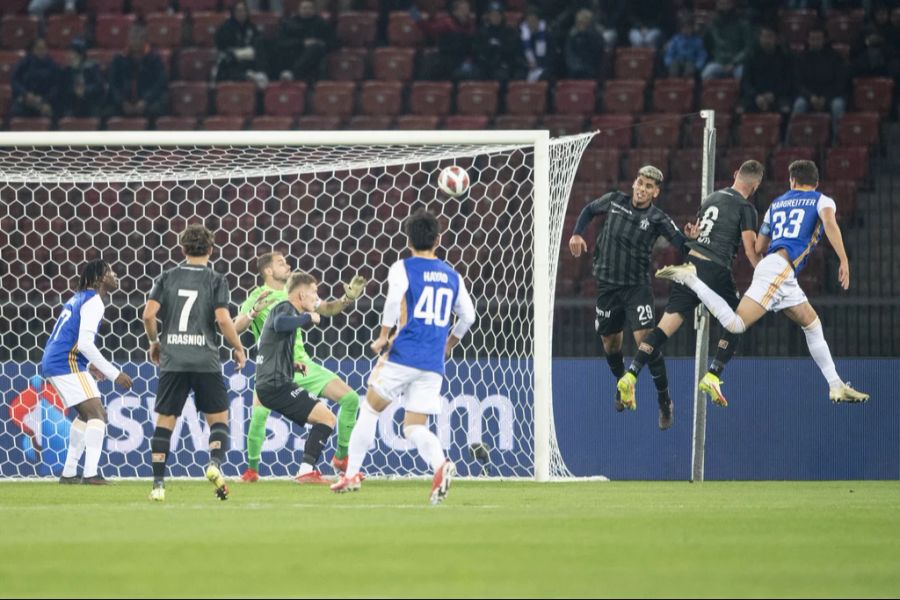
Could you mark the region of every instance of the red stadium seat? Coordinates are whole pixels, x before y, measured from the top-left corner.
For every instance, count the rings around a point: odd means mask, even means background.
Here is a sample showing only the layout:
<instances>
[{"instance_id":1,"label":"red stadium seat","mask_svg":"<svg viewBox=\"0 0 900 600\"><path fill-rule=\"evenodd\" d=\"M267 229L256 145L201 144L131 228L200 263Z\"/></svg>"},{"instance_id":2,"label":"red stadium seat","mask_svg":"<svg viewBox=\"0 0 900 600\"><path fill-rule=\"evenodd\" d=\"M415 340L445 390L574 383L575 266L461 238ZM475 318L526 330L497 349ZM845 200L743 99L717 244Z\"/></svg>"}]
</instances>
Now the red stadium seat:
<instances>
[{"instance_id":1,"label":"red stadium seat","mask_svg":"<svg viewBox=\"0 0 900 600\"><path fill-rule=\"evenodd\" d=\"M12 72L18 62L25 58L25 50L2 50L0 53L0 84L6 87L11 78ZM2 115L6 113L0 113L0 119L2 119Z\"/></svg>"},{"instance_id":2,"label":"red stadium seat","mask_svg":"<svg viewBox=\"0 0 900 600\"><path fill-rule=\"evenodd\" d=\"M889 78L858 78L853 80L853 102L856 110L876 112L885 117L890 111L893 101L893 93L894 81Z\"/></svg>"},{"instance_id":3,"label":"red stadium seat","mask_svg":"<svg viewBox=\"0 0 900 600\"><path fill-rule=\"evenodd\" d=\"M626 149L632 146L633 131L635 118L630 115L596 115L591 119L590 126L590 130L599 130L597 134L592 142L592 146L607 148L615 148Z\"/></svg>"},{"instance_id":4,"label":"red stadium seat","mask_svg":"<svg viewBox=\"0 0 900 600\"><path fill-rule=\"evenodd\" d=\"M132 10L138 14L145 18L149 15L155 13L163 13L168 11L171 7L171 0L141 0L138 2L132 2Z\"/></svg>"},{"instance_id":5,"label":"red stadium seat","mask_svg":"<svg viewBox=\"0 0 900 600\"><path fill-rule=\"evenodd\" d=\"M404 84L398 81L366 81L361 85L360 106L362 114L372 116L397 116L402 110L402 100Z\"/></svg>"},{"instance_id":6,"label":"red stadium seat","mask_svg":"<svg viewBox=\"0 0 900 600\"><path fill-rule=\"evenodd\" d=\"M337 39L342 46L369 46L375 43L377 31L377 13L373 11L360 12L352 11L346 11L338 14L336 29Z\"/></svg>"},{"instance_id":7,"label":"red stadium seat","mask_svg":"<svg viewBox=\"0 0 900 600\"><path fill-rule=\"evenodd\" d=\"M689 183L687 184L697 185L701 182L703 157L699 149L695 148L688 148L674 151L670 159L671 181Z\"/></svg>"},{"instance_id":8,"label":"red stadium seat","mask_svg":"<svg viewBox=\"0 0 900 600\"><path fill-rule=\"evenodd\" d=\"M107 120L106 126L107 130L114 131L139 131L146 130L148 126L148 120L144 118L130 117L112 117Z\"/></svg>"},{"instance_id":9,"label":"red stadium seat","mask_svg":"<svg viewBox=\"0 0 900 600\"><path fill-rule=\"evenodd\" d=\"M825 28L829 39L832 43L846 44L851 46L856 43L862 29L863 21L852 12L845 13L834 13L828 15Z\"/></svg>"},{"instance_id":10,"label":"red stadium seat","mask_svg":"<svg viewBox=\"0 0 900 600\"><path fill-rule=\"evenodd\" d=\"M100 128L100 118L82 118L67 117L59 119L57 126L60 131L94 131Z\"/></svg>"},{"instance_id":11,"label":"red stadium seat","mask_svg":"<svg viewBox=\"0 0 900 600\"><path fill-rule=\"evenodd\" d=\"M395 121L394 128L400 130L431 130L438 129L440 124L441 117L432 115L400 115Z\"/></svg>"},{"instance_id":12,"label":"red stadium seat","mask_svg":"<svg viewBox=\"0 0 900 600\"><path fill-rule=\"evenodd\" d=\"M181 10L190 12L209 11L216 11L223 7L220 4L220 0L178 0L178 3Z\"/></svg>"},{"instance_id":13,"label":"red stadium seat","mask_svg":"<svg viewBox=\"0 0 900 600\"><path fill-rule=\"evenodd\" d=\"M392 11L389 16L387 36L389 45L403 47L414 47L420 45L423 41L424 37L421 30L411 17L407 11Z\"/></svg>"},{"instance_id":14,"label":"red stadium seat","mask_svg":"<svg viewBox=\"0 0 900 600\"><path fill-rule=\"evenodd\" d=\"M95 45L100 48L121 50L125 48L127 41L129 31L136 21L134 15L105 14L101 14L97 16L95 23Z\"/></svg>"},{"instance_id":15,"label":"red stadium seat","mask_svg":"<svg viewBox=\"0 0 900 600\"><path fill-rule=\"evenodd\" d=\"M863 181L869 176L869 152L867 147L846 148L839 147L828 149L825 167L825 175L828 180L834 180Z\"/></svg>"},{"instance_id":16,"label":"red stadium seat","mask_svg":"<svg viewBox=\"0 0 900 600\"><path fill-rule=\"evenodd\" d=\"M451 82L423 82L417 81L412 83L410 90L410 113L417 115L428 115L443 116L449 114L453 87Z\"/></svg>"},{"instance_id":17,"label":"red stadium seat","mask_svg":"<svg viewBox=\"0 0 900 600\"><path fill-rule=\"evenodd\" d=\"M546 113L547 95L548 85L546 81L531 82L523 81L512 81L507 85L506 102L506 112L511 115L519 115L538 116Z\"/></svg>"},{"instance_id":18,"label":"red stadium seat","mask_svg":"<svg viewBox=\"0 0 900 600\"><path fill-rule=\"evenodd\" d=\"M596 104L596 93L597 85L595 81L589 80L561 80L557 82L554 94L554 105L556 113L562 115L579 115L586 116L594 113Z\"/></svg>"},{"instance_id":19,"label":"red stadium seat","mask_svg":"<svg viewBox=\"0 0 900 600\"><path fill-rule=\"evenodd\" d=\"M87 17L83 15L71 14L59 14L48 16L46 22L46 30L45 37L50 48L64 49L68 49L73 39L77 37L83 38L87 21Z\"/></svg>"},{"instance_id":20,"label":"red stadium seat","mask_svg":"<svg viewBox=\"0 0 900 600\"><path fill-rule=\"evenodd\" d=\"M652 78L654 70L656 54L654 49L650 48L619 47L615 49L614 72L614 79L639 80L648 80Z\"/></svg>"},{"instance_id":21,"label":"red stadium seat","mask_svg":"<svg viewBox=\"0 0 900 600\"><path fill-rule=\"evenodd\" d=\"M206 83L194 82L173 82L169 87L170 107L172 115L176 117L190 117L195 118L207 115L208 105L208 89Z\"/></svg>"},{"instance_id":22,"label":"red stadium seat","mask_svg":"<svg viewBox=\"0 0 900 600\"><path fill-rule=\"evenodd\" d=\"M329 79L337 81L357 81L363 79L366 70L367 54L367 50L362 48L342 48L328 55L327 60L327 70Z\"/></svg>"},{"instance_id":23,"label":"red stadium seat","mask_svg":"<svg viewBox=\"0 0 900 600\"><path fill-rule=\"evenodd\" d=\"M831 121L831 114L821 113L795 114L790 121L787 133L787 143L792 146L808 146L816 148L821 148L827 145L830 137Z\"/></svg>"},{"instance_id":24,"label":"red stadium seat","mask_svg":"<svg viewBox=\"0 0 900 600\"><path fill-rule=\"evenodd\" d=\"M337 116L307 115L298 118L296 124L296 129L308 131L328 131L341 129L340 128L344 118Z\"/></svg>"},{"instance_id":25,"label":"red stadium seat","mask_svg":"<svg viewBox=\"0 0 900 600\"><path fill-rule=\"evenodd\" d=\"M375 49L373 55L373 75L376 80L395 81L409 81L414 76L415 50L410 48L381 47Z\"/></svg>"},{"instance_id":26,"label":"red stadium seat","mask_svg":"<svg viewBox=\"0 0 900 600\"><path fill-rule=\"evenodd\" d=\"M780 133L781 115L777 113L760 113L758 114L746 114L742 116L738 129L738 137L740 144L746 147L757 146L772 148L780 142Z\"/></svg>"},{"instance_id":27,"label":"red stadium seat","mask_svg":"<svg viewBox=\"0 0 900 600\"><path fill-rule=\"evenodd\" d=\"M482 130L487 128L490 117L483 115L450 115L444 121L442 128L452 130Z\"/></svg>"},{"instance_id":28,"label":"red stadium seat","mask_svg":"<svg viewBox=\"0 0 900 600\"><path fill-rule=\"evenodd\" d=\"M683 117L672 115L653 115L642 118L635 128L637 135L637 146L642 147L652 148L667 147L677 147L679 142Z\"/></svg>"},{"instance_id":29,"label":"red stadium seat","mask_svg":"<svg viewBox=\"0 0 900 600\"><path fill-rule=\"evenodd\" d=\"M203 120L200 125L200 129L213 131L224 130L243 130L246 123L246 118L242 116L211 116Z\"/></svg>"},{"instance_id":30,"label":"red stadium seat","mask_svg":"<svg viewBox=\"0 0 900 600\"><path fill-rule=\"evenodd\" d=\"M264 95L264 113L269 116L294 117L304 114L307 88L306 82L280 82L268 86Z\"/></svg>"},{"instance_id":31,"label":"red stadium seat","mask_svg":"<svg viewBox=\"0 0 900 600\"><path fill-rule=\"evenodd\" d=\"M474 115L493 116L497 112L499 88L499 83L495 81L465 81L458 84L457 90L456 103L457 112L461 115Z\"/></svg>"},{"instance_id":32,"label":"red stadium seat","mask_svg":"<svg viewBox=\"0 0 900 600\"><path fill-rule=\"evenodd\" d=\"M184 48L177 53L176 65L177 77L182 80L193 81L206 81L210 80L212 70L216 63L217 59L217 50L210 48Z\"/></svg>"},{"instance_id":33,"label":"red stadium seat","mask_svg":"<svg viewBox=\"0 0 900 600\"><path fill-rule=\"evenodd\" d=\"M500 130L518 130L537 129L538 117L533 115L498 115L494 121L494 128Z\"/></svg>"},{"instance_id":34,"label":"red stadium seat","mask_svg":"<svg viewBox=\"0 0 900 600\"><path fill-rule=\"evenodd\" d=\"M585 118L578 115L554 115L550 114L544 116L542 120L542 128L549 130L552 137L556 137L581 133L584 132Z\"/></svg>"},{"instance_id":35,"label":"red stadium seat","mask_svg":"<svg viewBox=\"0 0 900 600\"><path fill-rule=\"evenodd\" d=\"M735 79L712 79L703 82L700 101L700 109L711 109L719 112L732 113L737 104L739 96L739 82Z\"/></svg>"},{"instance_id":36,"label":"red stadium seat","mask_svg":"<svg viewBox=\"0 0 900 600\"><path fill-rule=\"evenodd\" d=\"M147 38L150 45L156 48L176 48L181 46L182 41L184 20L180 13L169 14L165 13L148 14L145 19L145 23L147 32Z\"/></svg>"},{"instance_id":37,"label":"red stadium seat","mask_svg":"<svg viewBox=\"0 0 900 600\"><path fill-rule=\"evenodd\" d=\"M631 180L636 177L638 170L643 166L648 165L652 165L658 168L663 172L664 176L668 176L669 168L669 160L671 151L667 148L645 149L632 149L625 158L625 170L624 174L626 180Z\"/></svg>"},{"instance_id":38,"label":"red stadium seat","mask_svg":"<svg viewBox=\"0 0 900 600\"><path fill-rule=\"evenodd\" d=\"M98 15L107 14L121 14L124 10L124 0L87 0L86 6L88 14L94 14Z\"/></svg>"},{"instance_id":39,"label":"red stadium seat","mask_svg":"<svg viewBox=\"0 0 900 600\"><path fill-rule=\"evenodd\" d=\"M787 186L789 181L788 167L795 160L816 160L816 150L812 147L790 147L788 148L779 148L773 153L771 163L771 176L767 177L783 186Z\"/></svg>"},{"instance_id":40,"label":"red stadium seat","mask_svg":"<svg viewBox=\"0 0 900 600\"><path fill-rule=\"evenodd\" d=\"M22 49L27 49L38 35L38 18L30 16L6 14L0 20L0 43L4 48L17 50Z\"/></svg>"},{"instance_id":41,"label":"red stadium seat","mask_svg":"<svg viewBox=\"0 0 900 600\"><path fill-rule=\"evenodd\" d=\"M294 124L294 118L290 116L266 116L253 117L250 122L249 129L256 130L291 130Z\"/></svg>"},{"instance_id":42,"label":"red stadium seat","mask_svg":"<svg viewBox=\"0 0 900 600\"><path fill-rule=\"evenodd\" d=\"M598 182L611 185L618 181L620 176L620 165L622 153L619 149L590 148L584 153L575 180L582 182Z\"/></svg>"},{"instance_id":43,"label":"red stadium seat","mask_svg":"<svg viewBox=\"0 0 900 600\"><path fill-rule=\"evenodd\" d=\"M863 112L859 113L848 113L844 115L839 124L837 135L837 143L841 146L873 147L879 145L879 136L880 116L873 112Z\"/></svg>"},{"instance_id":44,"label":"red stadium seat","mask_svg":"<svg viewBox=\"0 0 900 600\"><path fill-rule=\"evenodd\" d=\"M345 118L354 113L354 97L356 89L356 84L352 82L337 82L323 81L316 84L312 99L312 110L314 114L321 116L334 116Z\"/></svg>"},{"instance_id":45,"label":"red stadium seat","mask_svg":"<svg viewBox=\"0 0 900 600\"><path fill-rule=\"evenodd\" d=\"M9 131L48 131L51 124L51 119L44 117L29 118L27 117L12 117L9 122Z\"/></svg>"},{"instance_id":46,"label":"red stadium seat","mask_svg":"<svg viewBox=\"0 0 900 600\"><path fill-rule=\"evenodd\" d=\"M0 6L0 14L18 14L25 13L27 8L30 3L30 0L5 0Z\"/></svg>"},{"instance_id":47,"label":"red stadium seat","mask_svg":"<svg viewBox=\"0 0 900 600\"><path fill-rule=\"evenodd\" d=\"M782 11L779 16L779 31L781 39L787 44L802 43L806 43L809 31L817 27L818 23L818 16L815 10L800 10Z\"/></svg>"},{"instance_id":48,"label":"red stadium seat","mask_svg":"<svg viewBox=\"0 0 900 600\"><path fill-rule=\"evenodd\" d=\"M344 125L344 129L351 130L390 130L393 123L393 116L365 115L357 115L350 118Z\"/></svg>"},{"instance_id":49,"label":"red stadium seat","mask_svg":"<svg viewBox=\"0 0 900 600\"><path fill-rule=\"evenodd\" d=\"M717 171L720 179L726 179L730 181L735 171L739 169L742 163L752 159L761 162L765 167L768 163L768 159L769 149L765 147L734 147L728 149L725 153L723 160L717 161Z\"/></svg>"},{"instance_id":50,"label":"red stadium seat","mask_svg":"<svg viewBox=\"0 0 900 600\"><path fill-rule=\"evenodd\" d=\"M191 26L193 45L203 47L213 47L215 44L215 33L218 27L222 25L228 17L228 13L204 12L197 12L192 15Z\"/></svg>"},{"instance_id":51,"label":"red stadium seat","mask_svg":"<svg viewBox=\"0 0 900 600\"><path fill-rule=\"evenodd\" d=\"M611 80L606 83L603 93L603 103L605 112L617 114L639 114L644 113L646 82L630 80Z\"/></svg>"},{"instance_id":52,"label":"red stadium seat","mask_svg":"<svg viewBox=\"0 0 900 600\"><path fill-rule=\"evenodd\" d=\"M693 109L694 101L694 83L692 79L660 79L655 81L652 96L652 108L654 112L671 113L687 113Z\"/></svg>"}]
</instances>

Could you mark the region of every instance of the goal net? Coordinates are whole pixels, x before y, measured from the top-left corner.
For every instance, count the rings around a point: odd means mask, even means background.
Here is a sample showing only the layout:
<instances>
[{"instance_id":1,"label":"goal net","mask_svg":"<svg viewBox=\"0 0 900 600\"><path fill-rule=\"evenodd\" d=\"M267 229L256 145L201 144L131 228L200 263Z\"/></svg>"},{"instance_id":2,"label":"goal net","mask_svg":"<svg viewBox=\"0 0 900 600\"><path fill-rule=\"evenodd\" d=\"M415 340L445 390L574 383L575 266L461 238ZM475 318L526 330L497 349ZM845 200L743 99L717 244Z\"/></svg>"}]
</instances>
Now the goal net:
<instances>
[{"instance_id":1,"label":"goal net","mask_svg":"<svg viewBox=\"0 0 900 600\"><path fill-rule=\"evenodd\" d=\"M554 283L566 204L579 160L592 134L549 140L544 132L192 132L188 133L0 134L0 320L3 338L0 347L0 475L5 478L58 475L64 463L71 416L38 372L43 346L85 260L103 256L119 275L120 289L110 296L97 344L101 351L135 380L128 393L99 382L110 424L100 471L110 477L150 476L149 451L157 371L148 361L140 314L154 278L183 259L176 238L186 224L200 222L215 232L216 248L211 268L226 275L232 293L232 313L258 283L256 256L274 249L283 252L293 267L316 275L322 298L340 296L342 282L359 273L370 280L365 296L344 313L305 333L312 359L337 373L362 396L374 359L367 348L379 323L389 266L406 253L401 223L412 210L423 205L439 214L444 230L439 254L464 275L478 310L478 320L448 362L442 412L431 424L462 475L545 478L570 476L557 446L553 426L550 353ZM394 406L381 415L375 446L363 468L370 475L418 475L428 469L401 434L401 414ZM223 348L224 370L230 394L231 443L225 475L236 476L244 468L246 436L252 399L254 350L245 369L237 373ZM207 454L208 428L190 400L173 436L170 475L202 476ZM290 476L297 470L307 432L273 413L269 418L261 465L262 475ZM443 197L436 187L438 171L453 163L468 170L473 185L458 199ZM323 472L334 448L333 438L323 456Z\"/></svg>"}]
</instances>

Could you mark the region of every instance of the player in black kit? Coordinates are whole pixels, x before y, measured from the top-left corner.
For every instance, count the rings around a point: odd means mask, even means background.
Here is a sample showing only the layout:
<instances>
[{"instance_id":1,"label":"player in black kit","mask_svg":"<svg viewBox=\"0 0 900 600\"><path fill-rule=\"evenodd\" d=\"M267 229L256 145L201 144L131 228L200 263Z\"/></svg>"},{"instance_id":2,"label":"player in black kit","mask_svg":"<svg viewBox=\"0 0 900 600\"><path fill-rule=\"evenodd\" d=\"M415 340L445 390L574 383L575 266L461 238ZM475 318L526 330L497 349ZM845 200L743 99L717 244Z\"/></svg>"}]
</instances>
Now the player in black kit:
<instances>
[{"instance_id":1,"label":"player in black kit","mask_svg":"<svg viewBox=\"0 0 900 600\"><path fill-rule=\"evenodd\" d=\"M687 238L664 211L653 204L660 192L663 175L658 168L648 165L640 169L632 187L633 197L616 190L592 201L582 210L569 243L570 250L576 258L588 249L582 234L592 219L602 214L608 214L598 236L593 257L593 271L598 287L595 327L601 338L608 365L617 380L626 374L622 352L624 325L626 321L631 329L636 343L640 344L654 323L654 301L650 284L649 267L652 248L658 237L662 236L685 253ZM672 403L669 397L665 364L661 354L655 354L649 365L658 393L661 430L671 426ZM615 410L637 409L633 396L626 402L616 391ZM689 237L696 234L690 223L684 230Z\"/></svg>"},{"instance_id":2,"label":"player in black kit","mask_svg":"<svg viewBox=\"0 0 900 600\"><path fill-rule=\"evenodd\" d=\"M197 410L204 413L209 426L209 448L210 462L205 475L215 487L217 498L227 500L228 491L220 468L229 445L228 402L219 354L219 339L216 330L217 325L232 348L236 368L243 368L245 361L244 351L229 312L229 291L224 276L209 268L208 263L213 251L213 234L201 225L190 225L181 233L179 241L186 258L185 262L162 273L151 290L143 315L145 329L150 343L149 358L160 370L155 407L158 417L151 443L151 453L154 481L150 499L154 501L165 501L164 477L172 433L190 392L193 391Z\"/></svg>"},{"instance_id":3,"label":"player in black kit","mask_svg":"<svg viewBox=\"0 0 900 600\"><path fill-rule=\"evenodd\" d=\"M760 185L764 172L762 164L754 160L748 160L735 172L733 186L713 192L702 201L698 214L699 223L697 239L688 242L689 251L686 261L695 265L698 277L731 305L734 310L740 301L731 270L732 262L741 243L751 264L755 267L761 258L755 248L758 215L756 209L748 200ZM691 312L700 304L700 300L690 288L674 282L665 312L657 327L645 337L627 372L620 379L617 386L623 399L633 398L637 376L646 362L652 362L670 336L677 331ZM707 393L713 402L721 406L727 406L727 401L721 391L719 375L735 351L738 335L725 332L719 344L709 371L700 383L700 389Z\"/></svg>"}]
</instances>

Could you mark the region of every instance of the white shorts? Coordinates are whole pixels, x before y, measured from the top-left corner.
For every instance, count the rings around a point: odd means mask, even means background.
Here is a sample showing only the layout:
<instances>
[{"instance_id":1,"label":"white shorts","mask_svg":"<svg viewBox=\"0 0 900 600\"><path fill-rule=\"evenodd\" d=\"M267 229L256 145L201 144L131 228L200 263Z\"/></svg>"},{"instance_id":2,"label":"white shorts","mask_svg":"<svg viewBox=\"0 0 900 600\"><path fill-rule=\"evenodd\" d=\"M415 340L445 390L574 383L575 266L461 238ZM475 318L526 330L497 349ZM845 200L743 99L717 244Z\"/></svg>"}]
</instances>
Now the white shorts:
<instances>
[{"instance_id":1,"label":"white shorts","mask_svg":"<svg viewBox=\"0 0 900 600\"><path fill-rule=\"evenodd\" d=\"M67 408L73 407L89 399L101 397L97 384L93 376L88 372L78 372L70 374L50 377L46 380L53 386Z\"/></svg>"},{"instance_id":2,"label":"white shorts","mask_svg":"<svg viewBox=\"0 0 900 600\"><path fill-rule=\"evenodd\" d=\"M441 412L442 405L440 395L443 379L442 375L432 371L427 371L392 363L383 358L378 361L369 377L368 385L383 398L392 402L398 402L405 410L423 414L436 415Z\"/></svg>"},{"instance_id":3,"label":"white shorts","mask_svg":"<svg viewBox=\"0 0 900 600\"><path fill-rule=\"evenodd\" d=\"M745 293L745 296L755 301L769 311L776 312L804 303L808 301L795 276L793 266L778 253L766 256L755 268L751 285Z\"/></svg>"}]
</instances>

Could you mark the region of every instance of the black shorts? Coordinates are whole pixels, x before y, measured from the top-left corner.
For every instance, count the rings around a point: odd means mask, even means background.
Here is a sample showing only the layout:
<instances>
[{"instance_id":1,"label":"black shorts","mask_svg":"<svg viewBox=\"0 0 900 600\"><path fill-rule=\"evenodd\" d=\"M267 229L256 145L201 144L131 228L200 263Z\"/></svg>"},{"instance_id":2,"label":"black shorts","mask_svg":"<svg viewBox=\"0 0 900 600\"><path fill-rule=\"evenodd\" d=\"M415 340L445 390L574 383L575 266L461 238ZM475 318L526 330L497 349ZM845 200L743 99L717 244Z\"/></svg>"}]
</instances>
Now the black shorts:
<instances>
[{"instance_id":1,"label":"black shorts","mask_svg":"<svg viewBox=\"0 0 900 600\"><path fill-rule=\"evenodd\" d=\"M697 277L727 302L732 309L736 309L739 302L739 297L734 279L730 270L710 260L706 260L688 255L686 260L697 267ZM694 292L688 287L678 283L672 283L669 299L665 312L670 313L679 313L686 317L700 304L700 300Z\"/></svg>"},{"instance_id":2,"label":"black shorts","mask_svg":"<svg viewBox=\"0 0 900 600\"><path fill-rule=\"evenodd\" d=\"M167 371L161 373L159 377L155 407L155 411L161 415L174 416L180 416L189 394L193 390L195 403L197 410L206 414L213 414L227 411L229 406L223 374L216 372L179 372Z\"/></svg>"},{"instance_id":3,"label":"black shorts","mask_svg":"<svg viewBox=\"0 0 900 600\"><path fill-rule=\"evenodd\" d=\"M632 331L651 328L655 325L654 308L654 302L651 287L647 285L619 286L598 282L598 295L596 307L595 329L599 335L606 336L621 332L626 321Z\"/></svg>"},{"instance_id":4,"label":"black shorts","mask_svg":"<svg viewBox=\"0 0 900 600\"><path fill-rule=\"evenodd\" d=\"M273 389L257 387L256 392L260 403L267 408L277 412L298 425L305 425L310 414L318 401L305 390L292 383Z\"/></svg>"}]
</instances>

